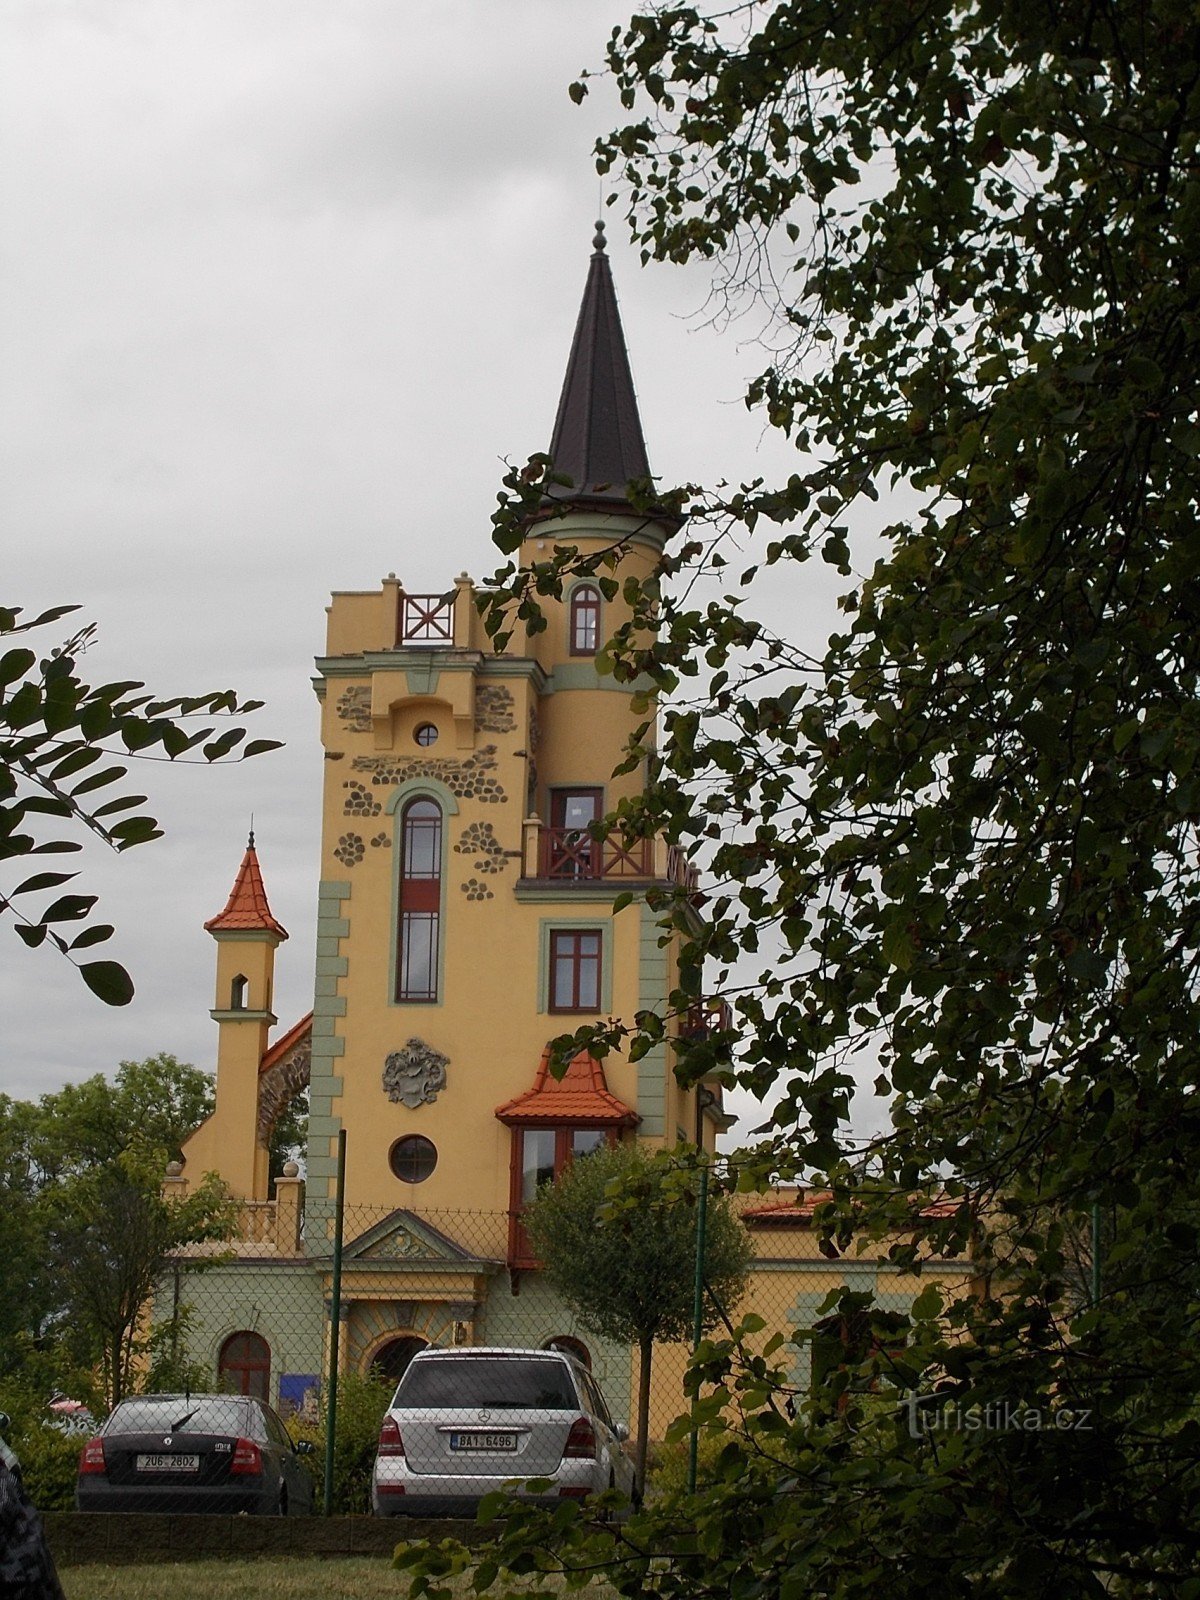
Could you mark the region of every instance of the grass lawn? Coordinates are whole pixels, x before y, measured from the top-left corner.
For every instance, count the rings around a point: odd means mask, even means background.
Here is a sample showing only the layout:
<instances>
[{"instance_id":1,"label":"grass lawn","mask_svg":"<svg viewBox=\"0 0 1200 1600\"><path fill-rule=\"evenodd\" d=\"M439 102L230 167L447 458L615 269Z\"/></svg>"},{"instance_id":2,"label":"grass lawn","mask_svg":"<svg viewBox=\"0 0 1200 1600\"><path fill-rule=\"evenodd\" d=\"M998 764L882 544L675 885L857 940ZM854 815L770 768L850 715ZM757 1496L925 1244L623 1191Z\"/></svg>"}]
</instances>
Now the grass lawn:
<instances>
[{"instance_id":1,"label":"grass lawn","mask_svg":"<svg viewBox=\"0 0 1200 1600\"><path fill-rule=\"evenodd\" d=\"M90 1564L66 1569L60 1573L67 1600L164 1600L164 1596L178 1596L188 1600L311 1600L407 1600L409 1577L391 1566L390 1558L375 1556L283 1559L221 1560L111 1567ZM590 1600L615 1600L614 1590L599 1582L585 1591ZM454 1581L455 1592L466 1600L473 1594L467 1576Z\"/></svg>"},{"instance_id":2,"label":"grass lawn","mask_svg":"<svg viewBox=\"0 0 1200 1600\"><path fill-rule=\"evenodd\" d=\"M324 1558L229 1560L109 1567L92 1564L64 1569L60 1574L67 1600L161 1600L170 1594L192 1600L301 1600L314 1596L331 1600L405 1600L409 1588L405 1575L394 1569L388 1557L337 1557Z\"/></svg>"}]
</instances>

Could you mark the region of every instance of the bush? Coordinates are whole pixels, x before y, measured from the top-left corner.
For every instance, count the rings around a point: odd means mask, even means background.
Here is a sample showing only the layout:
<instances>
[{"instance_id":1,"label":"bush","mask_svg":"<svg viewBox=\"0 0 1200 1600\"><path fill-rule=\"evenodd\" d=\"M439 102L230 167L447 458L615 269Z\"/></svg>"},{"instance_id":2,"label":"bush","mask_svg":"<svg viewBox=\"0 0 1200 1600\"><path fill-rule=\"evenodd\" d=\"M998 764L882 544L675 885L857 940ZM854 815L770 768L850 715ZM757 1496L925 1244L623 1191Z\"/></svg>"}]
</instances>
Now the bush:
<instances>
[{"instance_id":1,"label":"bush","mask_svg":"<svg viewBox=\"0 0 1200 1600\"><path fill-rule=\"evenodd\" d=\"M394 1391L392 1383L345 1373L339 1380L336 1436L334 1456L332 1510L334 1514L361 1513L370 1510L370 1486L380 1426ZM313 1454L302 1458L314 1481L314 1505L319 1511L324 1506L324 1480L327 1395L322 1394L318 1422L311 1423L294 1416L287 1421L288 1431L297 1443L306 1440L313 1444Z\"/></svg>"},{"instance_id":2,"label":"bush","mask_svg":"<svg viewBox=\"0 0 1200 1600\"><path fill-rule=\"evenodd\" d=\"M647 1497L663 1494L681 1493L686 1490L690 1460L690 1441L686 1438L672 1442L657 1442L651 1445L647 1467ZM698 1444L697 1485L701 1490L717 1480L716 1462L732 1436L726 1431L701 1430Z\"/></svg>"},{"instance_id":3,"label":"bush","mask_svg":"<svg viewBox=\"0 0 1200 1600\"><path fill-rule=\"evenodd\" d=\"M35 1507L41 1512L73 1509L79 1457L85 1441L84 1437L64 1435L46 1424L33 1423L13 1432L10 1442L20 1462L24 1486Z\"/></svg>"}]
</instances>

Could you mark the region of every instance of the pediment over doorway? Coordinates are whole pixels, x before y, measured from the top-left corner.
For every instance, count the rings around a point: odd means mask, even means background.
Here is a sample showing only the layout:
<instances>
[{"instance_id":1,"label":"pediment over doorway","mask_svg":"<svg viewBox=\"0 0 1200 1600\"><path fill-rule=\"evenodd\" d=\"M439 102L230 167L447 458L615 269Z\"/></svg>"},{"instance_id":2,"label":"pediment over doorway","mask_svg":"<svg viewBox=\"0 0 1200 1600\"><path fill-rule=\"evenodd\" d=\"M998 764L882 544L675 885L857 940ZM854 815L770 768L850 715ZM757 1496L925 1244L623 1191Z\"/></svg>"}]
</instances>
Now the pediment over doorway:
<instances>
[{"instance_id":1,"label":"pediment over doorway","mask_svg":"<svg viewBox=\"0 0 1200 1600\"><path fill-rule=\"evenodd\" d=\"M489 1264L466 1249L411 1211L399 1208L345 1245L342 1258L346 1263L371 1261L398 1262L445 1267L449 1265L473 1268Z\"/></svg>"}]
</instances>

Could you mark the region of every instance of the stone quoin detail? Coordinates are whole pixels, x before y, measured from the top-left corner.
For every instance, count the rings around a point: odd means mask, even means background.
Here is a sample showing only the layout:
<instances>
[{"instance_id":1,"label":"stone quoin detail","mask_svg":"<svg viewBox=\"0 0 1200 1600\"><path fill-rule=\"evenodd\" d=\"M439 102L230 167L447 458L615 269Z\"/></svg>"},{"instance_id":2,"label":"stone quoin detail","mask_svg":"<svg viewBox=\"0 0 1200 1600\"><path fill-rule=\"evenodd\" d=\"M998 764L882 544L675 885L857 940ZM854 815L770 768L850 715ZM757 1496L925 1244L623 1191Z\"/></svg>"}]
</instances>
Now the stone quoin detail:
<instances>
[{"instance_id":1,"label":"stone quoin detail","mask_svg":"<svg viewBox=\"0 0 1200 1600\"><path fill-rule=\"evenodd\" d=\"M505 686L482 684L477 686L475 693L475 727L477 731L495 733L512 732L516 727L514 708L515 704L513 694Z\"/></svg>"},{"instance_id":2,"label":"stone quoin detail","mask_svg":"<svg viewBox=\"0 0 1200 1600\"><path fill-rule=\"evenodd\" d=\"M357 733L369 733L371 729L371 689L369 685L355 685L347 688L338 698L336 704L337 715L348 730Z\"/></svg>"},{"instance_id":3,"label":"stone quoin detail","mask_svg":"<svg viewBox=\"0 0 1200 1600\"><path fill-rule=\"evenodd\" d=\"M342 785L348 793L344 808L344 815L368 817L379 815L382 809L380 804L362 783L353 780L349 780Z\"/></svg>"},{"instance_id":4,"label":"stone quoin detail","mask_svg":"<svg viewBox=\"0 0 1200 1600\"><path fill-rule=\"evenodd\" d=\"M452 758L398 758L392 755L355 757L353 770L371 774L370 781L373 786L393 786L412 779L431 778L443 782L458 799L477 799L483 803L507 803L508 797L500 783L490 775L498 766L496 745L487 745L473 755L460 760Z\"/></svg>"},{"instance_id":5,"label":"stone quoin detail","mask_svg":"<svg viewBox=\"0 0 1200 1600\"><path fill-rule=\"evenodd\" d=\"M355 866L362 860L365 854L365 844L362 836L356 833L347 833L339 838L338 846L333 852L334 857L348 868Z\"/></svg>"},{"instance_id":6,"label":"stone quoin detail","mask_svg":"<svg viewBox=\"0 0 1200 1600\"><path fill-rule=\"evenodd\" d=\"M268 1145L275 1124L285 1108L296 1096L309 1087L311 1066L311 1038L306 1034L287 1054L259 1076L257 1134L260 1144Z\"/></svg>"},{"instance_id":7,"label":"stone quoin detail","mask_svg":"<svg viewBox=\"0 0 1200 1600\"><path fill-rule=\"evenodd\" d=\"M487 874L498 874L506 869L510 853L503 849L491 823L476 821L466 827L460 839L453 847L455 853L477 857L472 864L476 872Z\"/></svg>"}]
</instances>

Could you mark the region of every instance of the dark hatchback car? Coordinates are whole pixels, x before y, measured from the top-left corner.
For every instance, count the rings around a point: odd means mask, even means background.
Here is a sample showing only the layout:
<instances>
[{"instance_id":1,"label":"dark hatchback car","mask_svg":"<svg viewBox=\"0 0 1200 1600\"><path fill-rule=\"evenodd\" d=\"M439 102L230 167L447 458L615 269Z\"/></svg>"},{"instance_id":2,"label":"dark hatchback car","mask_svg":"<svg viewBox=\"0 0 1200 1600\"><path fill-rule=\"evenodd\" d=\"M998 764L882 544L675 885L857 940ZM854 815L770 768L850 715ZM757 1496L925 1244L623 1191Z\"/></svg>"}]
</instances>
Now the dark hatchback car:
<instances>
[{"instance_id":1,"label":"dark hatchback car","mask_svg":"<svg viewBox=\"0 0 1200 1600\"><path fill-rule=\"evenodd\" d=\"M278 1414L255 1398L229 1395L159 1395L142 1395L119 1403L96 1436L86 1443L79 1460L75 1502L79 1511L233 1513L268 1515L308 1514L312 1508L312 1479L301 1458L312 1446L295 1446Z\"/></svg>"}]
</instances>

